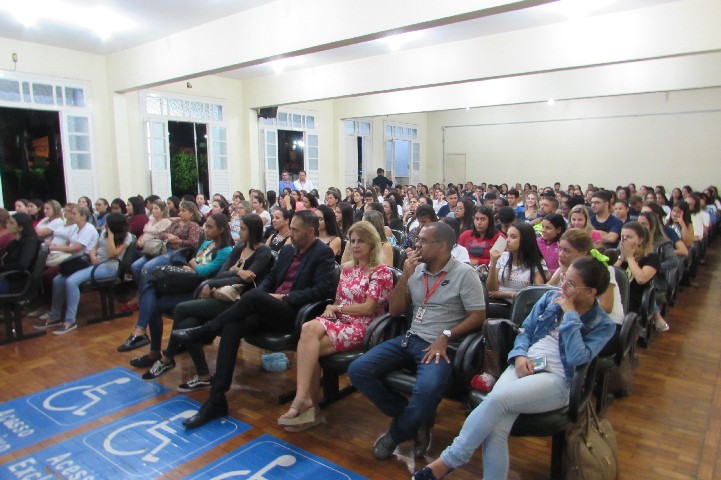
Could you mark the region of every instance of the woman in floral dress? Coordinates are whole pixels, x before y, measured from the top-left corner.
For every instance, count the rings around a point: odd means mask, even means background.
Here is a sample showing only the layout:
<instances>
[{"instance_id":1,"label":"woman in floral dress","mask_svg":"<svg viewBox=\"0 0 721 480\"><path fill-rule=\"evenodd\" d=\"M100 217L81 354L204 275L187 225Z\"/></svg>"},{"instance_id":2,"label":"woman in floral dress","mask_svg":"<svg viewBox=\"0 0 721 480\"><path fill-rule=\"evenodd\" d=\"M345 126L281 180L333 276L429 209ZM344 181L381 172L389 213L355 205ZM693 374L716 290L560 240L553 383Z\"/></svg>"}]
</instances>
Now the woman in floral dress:
<instances>
[{"instance_id":1,"label":"woman in floral dress","mask_svg":"<svg viewBox=\"0 0 721 480\"><path fill-rule=\"evenodd\" d=\"M318 413L319 389L321 370L318 361L319 357L338 352L352 350L361 346L366 330L371 321L382 313L393 286L392 271L381 262L382 257L381 240L374 226L367 221L361 221L350 227L348 247L352 250L352 260L344 264L340 279L335 302L327 307L321 316L304 324L297 349L297 383L296 396L289 410L278 419L278 423L290 431L301 431L321 423Z\"/></svg>"}]
</instances>

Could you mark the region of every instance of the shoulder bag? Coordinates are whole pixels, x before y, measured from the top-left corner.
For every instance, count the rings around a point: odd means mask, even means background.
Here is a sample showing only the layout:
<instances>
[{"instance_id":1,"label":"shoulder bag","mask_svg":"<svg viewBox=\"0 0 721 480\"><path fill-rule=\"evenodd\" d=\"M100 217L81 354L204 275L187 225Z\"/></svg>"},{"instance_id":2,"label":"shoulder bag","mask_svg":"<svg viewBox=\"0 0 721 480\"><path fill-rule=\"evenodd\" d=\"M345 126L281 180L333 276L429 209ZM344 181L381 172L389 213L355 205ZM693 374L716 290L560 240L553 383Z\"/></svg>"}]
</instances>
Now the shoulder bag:
<instances>
[{"instance_id":1,"label":"shoulder bag","mask_svg":"<svg viewBox=\"0 0 721 480\"><path fill-rule=\"evenodd\" d=\"M614 480L619 478L618 459L618 449L615 433L608 419L599 420L593 408L589 402L576 424L569 428L566 434L566 444L563 458L564 478L568 480Z\"/></svg>"},{"instance_id":2,"label":"shoulder bag","mask_svg":"<svg viewBox=\"0 0 721 480\"><path fill-rule=\"evenodd\" d=\"M69 276L79 271L92 266L88 259L87 255L80 255L71 257L65 260L59 264L59 273L63 276Z\"/></svg>"},{"instance_id":3,"label":"shoulder bag","mask_svg":"<svg viewBox=\"0 0 721 480\"><path fill-rule=\"evenodd\" d=\"M172 265L163 265L153 270L153 277L152 282L155 289L158 294L188 293L192 293L203 280L197 273L185 270L183 267Z\"/></svg>"},{"instance_id":4,"label":"shoulder bag","mask_svg":"<svg viewBox=\"0 0 721 480\"><path fill-rule=\"evenodd\" d=\"M143 245L142 253L145 257L152 258L165 254L167 251L166 240L156 239L148 239Z\"/></svg>"}]
</instances>

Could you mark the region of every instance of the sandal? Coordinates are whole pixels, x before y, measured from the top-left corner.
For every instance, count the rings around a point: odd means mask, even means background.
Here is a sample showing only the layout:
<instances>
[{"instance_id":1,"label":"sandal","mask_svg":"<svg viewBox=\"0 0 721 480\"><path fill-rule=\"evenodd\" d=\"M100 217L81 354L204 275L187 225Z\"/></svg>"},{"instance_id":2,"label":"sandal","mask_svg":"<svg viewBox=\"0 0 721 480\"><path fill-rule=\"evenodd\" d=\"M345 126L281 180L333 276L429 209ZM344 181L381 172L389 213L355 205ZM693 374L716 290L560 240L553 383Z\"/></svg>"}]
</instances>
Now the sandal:
<instances>
[{"instance_id":1,"label":"sandal","mask_svg":"<svg viewBox=\"0 0 721 480\"><path fill-rule=\"evenodd\" d=\"M288 432L296 433L298 432L302 432L309 429L322 424L326 423L325 417L317 416L314 420L306 423L301 423L301 424L285 426L284 429Z\"/></svg>"},{"instance_id":2,"label":"sandal","mask_svg":"<svg viewBox=\"0 0 721 480\"><path fill-rule=\"evenodd\" d=\"M298 425L312 422L316 421L317 408L313 407L309 408L301 412L300 409L301 407L300 403L293 403L290 408L296 410L297 414L293 417L287 417L283 416L279 417L277 421L279 425L284 426L294 426Z\"/></svg>"}]
</instances>

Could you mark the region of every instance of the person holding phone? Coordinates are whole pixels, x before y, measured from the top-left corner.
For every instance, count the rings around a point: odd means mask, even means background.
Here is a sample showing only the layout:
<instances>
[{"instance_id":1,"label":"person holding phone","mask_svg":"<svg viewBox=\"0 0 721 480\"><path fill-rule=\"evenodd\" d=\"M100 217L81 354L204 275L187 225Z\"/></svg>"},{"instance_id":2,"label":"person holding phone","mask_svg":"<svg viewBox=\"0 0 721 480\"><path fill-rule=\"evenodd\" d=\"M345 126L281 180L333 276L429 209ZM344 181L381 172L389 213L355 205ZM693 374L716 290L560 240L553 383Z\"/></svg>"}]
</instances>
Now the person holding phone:
<instances>
[{"instance_id":1,"label":"person holding phone","mask_svg":"<svg viewBox=\"0 0 721 480\"><path fill-rule=\"evenodd\" d=\"M413 479L418 480L440 479L452 470L468 462L478 447L483 445L483 473L486 480L506 479L509 467L508 437L518 414L542 413L563 407L569 402L570 384L575 367L589 362L598 354L615 332L615 325L596 300L608 287L610 275L605 264L593 257L585 256L574 261L561 280L561 291L549 291L537 302L524 322L508 358L509 365L485 400L468 416L459 434L450 446L444 450L439 458L414 474ZM546 364L543 370L534 371L534 358Z\"/></svg>"}]
</instances>

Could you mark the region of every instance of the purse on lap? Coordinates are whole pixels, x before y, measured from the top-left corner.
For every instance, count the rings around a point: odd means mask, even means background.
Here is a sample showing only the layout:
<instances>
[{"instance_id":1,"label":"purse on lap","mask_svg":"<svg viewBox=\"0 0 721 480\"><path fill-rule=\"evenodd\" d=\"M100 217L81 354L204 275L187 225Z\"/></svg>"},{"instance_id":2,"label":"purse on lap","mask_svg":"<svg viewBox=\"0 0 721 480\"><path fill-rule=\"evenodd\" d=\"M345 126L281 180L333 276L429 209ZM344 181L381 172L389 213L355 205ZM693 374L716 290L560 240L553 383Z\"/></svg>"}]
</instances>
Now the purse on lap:
<instances>
[{"instance_id":1,"label":"purse on lap","mask_svg":"<svg viewBox=\"0 0 721 480\"><path fill-rule=\"evenodd\" d=\"M229 285L220 287L212 290L211 297L215 299L227 302L233 302L237 301L244 290L245 286L244 284L237 284L233 285Z\"/></svg>"},{"instance_id":2,"label":"purse on lap","mask_svg":"<svg viewBox=\"0 0 721 480\"><path fill-rule=\"evenodd\" d=\"M69 276L92 265L89 261L87 255L80 255L71 257L65 260L59 264L59 273L63 276Z\"/></svg>"},{"instance_id":3,"label":"purse on lap","mask_svg":"<svg viewBox=\"0 0 721 480\"><path fill-rule=\"evenodd\" d=\"M153 278L152 282L157 294L192 293L203 280L197 273L185 270L183 267L172 265L162 265L153 270Z\"/></svg>"},{"instance_id":4,"label":"purse on lap","mask_svg":"<svg viewBox=\"0 0 721 480\"><path fill-rule=\"evenodd\" d=\"M142 253L145 257L150 258L154 258L161 255L165 254L167 251L166 241L159 239L150 239L145 241L143 245Z\"/></svg>"},{"instance_id":5,"label":"purse on lap","mask_svg":"<svg viewBox=\"0 0 721 480\"><path fill-rule=\"evenodd\" d=\"M609 419L599 420L589 401L584 412L578 420L576 424L569 428L566 434L566 444L563 458L564 476L565 480L614 480L619 478L618 459L618 450L616 436Z\"/></svg>"}]
</instances>

